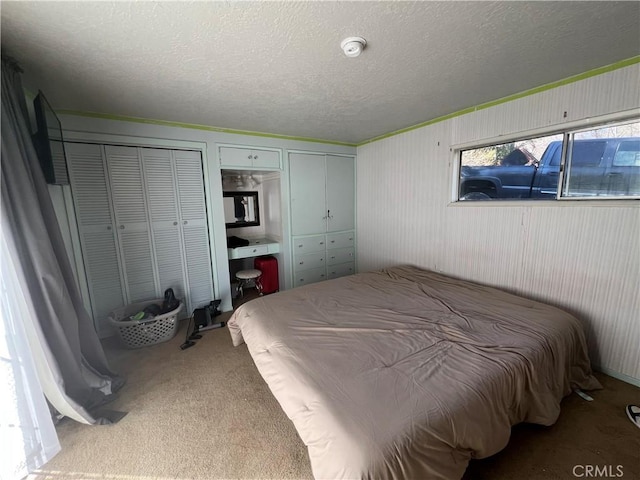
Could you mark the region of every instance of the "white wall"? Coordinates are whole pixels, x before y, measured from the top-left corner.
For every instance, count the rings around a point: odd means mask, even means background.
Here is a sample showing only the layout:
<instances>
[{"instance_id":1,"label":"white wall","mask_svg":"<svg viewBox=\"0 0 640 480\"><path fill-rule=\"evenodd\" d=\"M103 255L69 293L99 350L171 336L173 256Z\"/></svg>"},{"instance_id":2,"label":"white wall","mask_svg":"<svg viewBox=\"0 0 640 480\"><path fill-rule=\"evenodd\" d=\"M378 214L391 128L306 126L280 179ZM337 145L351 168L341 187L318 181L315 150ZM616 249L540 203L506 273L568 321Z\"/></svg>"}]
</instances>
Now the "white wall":
<instances>
[{"instance_id":1,"label":"white wall","mask_svg":"<svg viewBox=\"0 0 640 480\"><path fill-rule=\"evenodd\" d=\"M282 199L281 180L279 175L263 176L261 185L263 194L261 201L261 213L265 227L265 235L278 240L282 239L283 226L282 211Z\"/></svg>"},{"instance_id":2,"label":"white wall","mask_svg":"<svg viewBox=\"0 0 640 480\"><path fill-rule=\"evenodd\" d=\"M187 128L173 126L70 115L60 115L65 141L96 141L106 143L126 144L172 148L192 148L201 149L205 166L205 186L207 194L207 208L210 220L210 233L215 295L222 300L221 310L227 311L232 308L228 261L226 245L226 234L223 205L221 172L217 149L219 144L274 148L283 149L283 167L281 188L283 228L281 251L287 252L289 248L288 241L289 234L288 225L288 162L288 150L303 150L332 153L355 154L355 147L336 145L273 137L228 133L205 128ZM284 272L290 268L290 255L281 255ZM291 287L288 283L283 283L282 289ZM78 270L78 275L82 278L84 273ZM289 275L283 279L290 283ZM74 224L74 219L70 219L70 225Z\"/></svg>"},{"instance_id":3,"label":"white wall","mask_svg":"<svg viewBox=\"0 0 640 480\"><path fill-rule=\"evenodd\" d=\"M449 148L454 145L551 126L640 107L640 65L635 65L424 127L359 147L357 165L358 266L361 272L394 264L409 263L467 279L501 287L560 306L582 319L588 331L592 360L601 370L640 385L640 211L638 201L499 202L492 204L452 203L454 157Z\"/></svg>"}]
</instances>

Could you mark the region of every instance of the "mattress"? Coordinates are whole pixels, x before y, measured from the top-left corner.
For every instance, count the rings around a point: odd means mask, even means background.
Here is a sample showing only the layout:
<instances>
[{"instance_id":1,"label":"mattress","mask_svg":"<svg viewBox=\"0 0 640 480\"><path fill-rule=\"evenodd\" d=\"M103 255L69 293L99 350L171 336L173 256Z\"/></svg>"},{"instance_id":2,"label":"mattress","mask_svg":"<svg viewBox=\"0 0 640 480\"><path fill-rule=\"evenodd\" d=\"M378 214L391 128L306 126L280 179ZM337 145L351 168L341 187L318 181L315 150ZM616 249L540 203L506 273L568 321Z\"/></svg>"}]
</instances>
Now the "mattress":
<instances>
[{"instance_id":1,"label":"mattress","mask_svg":"<svg viewBox=\"0 0 640 480\"><path fill-rule=\"evenodd\" d=\"M316 479L461 479L470 459L491 456L507 446L512 425L524 422L551 426L559 416L561 399L575 388L590 389L601 388L591 371L582 324L565 311L493 288L453 278L411 266L400 266L323 282L267 296L245 303L234 313L228 324L234 346L245 342L258 369L308 449L313 474Z\"/></svg>"}]
</instances>

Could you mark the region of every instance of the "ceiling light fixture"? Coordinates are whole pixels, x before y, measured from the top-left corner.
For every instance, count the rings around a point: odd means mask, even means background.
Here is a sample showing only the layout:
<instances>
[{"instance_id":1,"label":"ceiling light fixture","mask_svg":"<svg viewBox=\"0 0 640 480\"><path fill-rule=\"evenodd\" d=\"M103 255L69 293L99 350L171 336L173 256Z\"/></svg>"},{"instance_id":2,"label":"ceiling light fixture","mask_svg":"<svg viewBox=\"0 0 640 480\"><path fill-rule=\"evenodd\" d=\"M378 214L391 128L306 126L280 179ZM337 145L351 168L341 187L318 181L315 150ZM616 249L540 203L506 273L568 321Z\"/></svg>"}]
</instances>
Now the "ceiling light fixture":
<instances>
[{"instance_id":1,"label":"ceiling light fixture","mask_svg":"<svg viewBox=\"0 0 640 480\"><path fill-rule=\"evenodd\" d=\"M365 39L361 37L348 37L341 42L341 47L347 57L356 57L360 55L362 51L365 47L367 43Z\"/></svg>"}]
</instances>

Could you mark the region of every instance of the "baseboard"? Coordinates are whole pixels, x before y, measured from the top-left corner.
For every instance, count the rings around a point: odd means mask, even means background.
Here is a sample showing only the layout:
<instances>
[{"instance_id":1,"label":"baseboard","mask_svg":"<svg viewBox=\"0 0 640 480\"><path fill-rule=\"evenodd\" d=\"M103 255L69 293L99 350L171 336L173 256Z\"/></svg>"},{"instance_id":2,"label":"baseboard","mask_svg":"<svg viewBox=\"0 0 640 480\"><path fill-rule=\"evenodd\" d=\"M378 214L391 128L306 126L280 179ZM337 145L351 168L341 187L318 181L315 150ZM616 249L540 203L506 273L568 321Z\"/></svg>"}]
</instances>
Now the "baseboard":
<instances>
[{"instance_id":1,"label":"baseboard","mask_svg":"<svg viewBox=\"0 0 640 480\"><path fill-rule=\"evenodd\" d=\"M640 379L635 378L621 373L604 367L598 366L593 366L594 370L598 371L605 374L617 379L633 385L639 387L640 387Z\"/></svg>"}]
</instances>

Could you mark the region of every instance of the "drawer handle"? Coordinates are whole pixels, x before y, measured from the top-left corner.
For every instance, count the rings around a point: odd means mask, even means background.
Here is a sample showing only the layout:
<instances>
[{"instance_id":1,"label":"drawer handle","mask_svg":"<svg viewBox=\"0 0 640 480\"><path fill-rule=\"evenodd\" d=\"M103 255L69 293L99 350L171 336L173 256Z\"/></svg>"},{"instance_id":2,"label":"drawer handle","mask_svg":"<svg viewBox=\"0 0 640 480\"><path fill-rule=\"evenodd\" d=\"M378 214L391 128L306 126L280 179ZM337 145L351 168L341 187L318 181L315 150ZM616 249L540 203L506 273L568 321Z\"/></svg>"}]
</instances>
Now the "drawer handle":
<instances>
[{"instance_id":1,"label":"drawer handle","mask_svg":"<svg viewBox=\"0 0 640 480\"><path fill-rule=\"evenodd\" d=\"M257 249L253 249L254 254L256 251L257 253Z\"/></svg>"},{"instance_id":2,"label":"drawer handle","mask_svg":"<svg viewBox=\"0 0 640 480\"><path fill-rule=\"evenodd\" d=\"M258 155L256 155L255 154L254 159L258 159Z\"/></svg>"},{"instance_id":3,"label":"drawer handle","mask_svg":"<svg viewBox=\"0 0 640 480\"><path fill-rule=\"evenodd\" d=\"M300 264L298 265L302 265L305 263L302 261L298 263Z\"/></svg>"},{"instance_id":4,"label":"drawer handle","mask_svg":"<svg viewBox=\"0 0 640 480\"><path fill-rule=\"evenodd\" d=\"M331 240L331 243L335 243L335 240Z\"/></svg>"},{"instance_id":5,"label":"drawer handle","mask_svg":"<svg viewBox=\"0 0 640 480\"><path fill-rule=\"evenodd\" d=\"M111 230L112 227L111 226L107 226L107 230Z\"/></svg>"},{"instance_id":6,"label":"drawer handle","mask_svg":"<svg viewBox=\"0 0 640 480\"><path fill-rule=\"evenodd\" d=\"M298 247L301 248L303 247L303 244L299 244Z\"/></svg>"},{"instance_id":7,"label":"drawer handle","mask_svg":"<svg viewBox=\"0 0 640 480\"><path fill-rule=\"evenodd\" d=\"M318 244L323 245L324 245L324 242L321 242Z\"/></svg>"},{"instance_id":8,"label":"drawer handle","mask_svg":"<svg viewBox=\"0 0 640 480\"><path fill-rule=\"evenodd\" d=\"M304 282L304 279L302 278L298 280L301 282Z\"/></svg>"},{"instance_id":9,"label":"drawer handle","mask_svg":"<svg viewBox=\"0 0 640 480\"><path fill-rule=\"evenodd\" d=\"M120 229L125 229L125 226L124 225L120 225Z\"/></svg>"},{"instance_id":10,"label":"drawer handle","mask_svg":"<svg viewBox=\"0 0 640 480\"><path fill-rule=\"evenodd\" d=\"M353 256L353 253L349 253L349 256Z\"/></svg>"},{"instance_id":11,"label":"drawer handle","mask_svg":"<svg viewBox=\"0 0 640 480\"><path fill-rule=\"evenodd\" d=\"M248 159L252 159L252 155L250 155L249 154Z\"/></svg>"},{"instance_id":12,"label":"drawer handle","mask_svg":"<svg viewBox=\"0 0 640 480\"><path fill-rule=\"evenodd\" d=\"M352 241L353 239L353 237L350 237L349 240Z\"/></svg>"},{"instance_id":13,"label":"drawer handle","mask_svg":"<svg viewBox=\"0 0 640 480\"><path fill-rule=\"evenodd\" d=\"M324 277L325 275L326 274L321 274L320 277Z\"/></svg>"},{"instance_id":14,"label":"drawer handle","mask_svg":"<svg viewBox=\"0 0 640 480\"><path fill-rule=\"evenodd\" d=\"M337 257L333 256L332 255L331 259L335 259Z\"/></svg>"}]
</instances>

